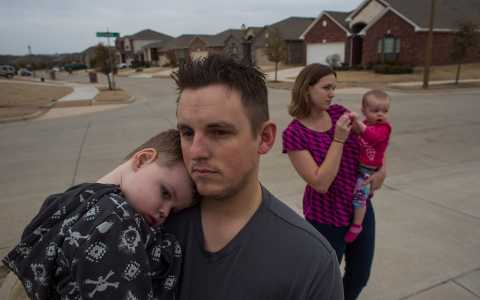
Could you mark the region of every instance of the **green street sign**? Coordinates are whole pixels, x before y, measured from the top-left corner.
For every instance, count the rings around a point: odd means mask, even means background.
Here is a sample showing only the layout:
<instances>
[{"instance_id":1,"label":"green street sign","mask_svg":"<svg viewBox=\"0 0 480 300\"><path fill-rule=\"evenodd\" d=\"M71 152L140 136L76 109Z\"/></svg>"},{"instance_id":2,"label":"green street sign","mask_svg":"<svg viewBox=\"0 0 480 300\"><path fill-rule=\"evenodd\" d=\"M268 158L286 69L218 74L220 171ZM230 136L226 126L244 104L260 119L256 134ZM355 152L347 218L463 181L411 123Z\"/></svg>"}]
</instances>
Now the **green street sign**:
<instances>
[{"instance_id":1,"label":"green street sign","mask_svg":"<svg viewBox=\"0 0 480 300\"><path fill-rule=\"evenodd\" d=\"M113 37L118 38L120 34L118 33L120 32L97 32L96 35L96 37Z\"/></svg>"}]
</instances>

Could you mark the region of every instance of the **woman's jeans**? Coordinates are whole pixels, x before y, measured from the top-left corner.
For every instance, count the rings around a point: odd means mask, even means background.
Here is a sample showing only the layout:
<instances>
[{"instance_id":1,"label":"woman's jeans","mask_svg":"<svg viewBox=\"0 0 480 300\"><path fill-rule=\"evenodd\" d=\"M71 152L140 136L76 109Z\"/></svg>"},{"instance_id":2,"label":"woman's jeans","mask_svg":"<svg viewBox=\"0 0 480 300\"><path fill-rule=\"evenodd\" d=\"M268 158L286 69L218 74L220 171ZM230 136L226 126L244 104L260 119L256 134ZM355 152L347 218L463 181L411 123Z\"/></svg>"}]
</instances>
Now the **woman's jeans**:
<instances>
[{"instance_id":1,"label":"woman's jeans","mask_svg":"<svg viewBox=\"0 0 480 300\"><path fill-rule=\"evenodd\" d=\"M340 264L345 254L345 271L343 279L344 291L345 300L353 300L357 298L362 290L366 285L369 278L374 255L375 237L375 217L373 208L371 202L367 201L367 208L362 231L354 242L350 244L346 244L344 237L349 227L338 227L328 224L322 224L309 220L309 221L330 243L336 252Z\"/></svg>"}]
</instances>

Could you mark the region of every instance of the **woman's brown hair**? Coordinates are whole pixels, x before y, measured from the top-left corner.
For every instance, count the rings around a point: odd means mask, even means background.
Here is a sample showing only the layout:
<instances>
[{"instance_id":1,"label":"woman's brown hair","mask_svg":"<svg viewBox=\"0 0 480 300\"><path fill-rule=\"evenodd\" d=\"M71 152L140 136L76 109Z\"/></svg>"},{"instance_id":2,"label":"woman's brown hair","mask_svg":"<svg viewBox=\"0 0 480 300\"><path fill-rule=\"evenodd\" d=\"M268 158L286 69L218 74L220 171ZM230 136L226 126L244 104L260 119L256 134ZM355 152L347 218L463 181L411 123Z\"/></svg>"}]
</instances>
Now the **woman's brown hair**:
<instances>
[{"instance_id":1,"label":"woman's brown hair","mask_svg":"<svg viewBox=\"0 0 480 300\"><path fill-rule=\"evenodd\" d=\"M288 111L291 116L297 118L302 118L307 117L310 113L311 108L310 104L309 95L309 87L314 85L322 78L328 75L333 74L336 78L336 74L329 66L317 63L316 63L305 66L302 70L296 79L292 91L292 95L291 102L288 107Z\"/></svg>"}]
</instances>

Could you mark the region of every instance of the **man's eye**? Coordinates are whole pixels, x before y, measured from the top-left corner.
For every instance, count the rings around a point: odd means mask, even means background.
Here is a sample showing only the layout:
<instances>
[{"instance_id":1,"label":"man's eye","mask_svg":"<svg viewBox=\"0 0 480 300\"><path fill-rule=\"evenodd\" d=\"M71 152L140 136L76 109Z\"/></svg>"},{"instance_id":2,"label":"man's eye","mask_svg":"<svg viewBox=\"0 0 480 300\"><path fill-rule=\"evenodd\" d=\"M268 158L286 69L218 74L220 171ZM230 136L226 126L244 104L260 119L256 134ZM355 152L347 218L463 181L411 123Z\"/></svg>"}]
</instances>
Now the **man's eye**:
<instances>
[{"instance_id":1,"label":"man's eye","mask_svg":"<svg viewBox=\"0 0 480 300\"><path fill-rule=\"evenodd\" d=\"M227 135L229 132L225 130L213 130L213 134L218 135L216 136L220 136Z\"/></svg>"},{"instance_id":2,"label":"man's eye","mask_svg":"<svg viewBox=\"0 0 480 300\"><path fill-rule=\"evenodd\" d=\"M193 136L193 130L189 128L183 128L179 130L181 136L185 137L189 137Z\"/></svg>"}]
</instances>

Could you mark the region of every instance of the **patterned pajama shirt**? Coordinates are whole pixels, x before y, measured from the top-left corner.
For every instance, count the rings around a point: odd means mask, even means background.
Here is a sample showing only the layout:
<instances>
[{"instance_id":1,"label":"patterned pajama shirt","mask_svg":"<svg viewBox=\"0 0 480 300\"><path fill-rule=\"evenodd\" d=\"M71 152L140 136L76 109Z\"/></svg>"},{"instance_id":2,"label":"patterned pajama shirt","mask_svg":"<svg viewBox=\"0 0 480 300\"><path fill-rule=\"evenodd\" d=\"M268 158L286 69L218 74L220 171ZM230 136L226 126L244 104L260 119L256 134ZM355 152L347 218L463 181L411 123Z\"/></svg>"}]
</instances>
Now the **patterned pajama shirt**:
<instances>
[{"instance_id":1,"label":"patterned pajama shirt","mask_svg":"<svg viewBox=\"0 0 480 300\"><path fill-rule=\"evenodd\" d=\"M38 214L26 228L18 245L2 260L21 280L29 297L34 299L172 299L181 268L182 250L174 236L163 232L162 227L150 227L142 217L138 215L123 197L118 186L94 183L75 186L63 193L50 196L43 205Z\"/></svg>"}]
</instances>

